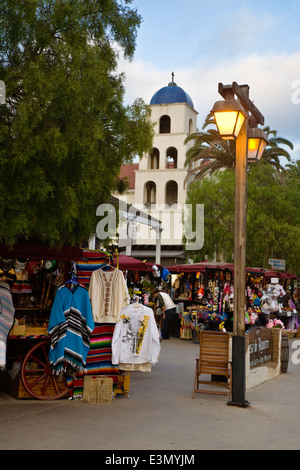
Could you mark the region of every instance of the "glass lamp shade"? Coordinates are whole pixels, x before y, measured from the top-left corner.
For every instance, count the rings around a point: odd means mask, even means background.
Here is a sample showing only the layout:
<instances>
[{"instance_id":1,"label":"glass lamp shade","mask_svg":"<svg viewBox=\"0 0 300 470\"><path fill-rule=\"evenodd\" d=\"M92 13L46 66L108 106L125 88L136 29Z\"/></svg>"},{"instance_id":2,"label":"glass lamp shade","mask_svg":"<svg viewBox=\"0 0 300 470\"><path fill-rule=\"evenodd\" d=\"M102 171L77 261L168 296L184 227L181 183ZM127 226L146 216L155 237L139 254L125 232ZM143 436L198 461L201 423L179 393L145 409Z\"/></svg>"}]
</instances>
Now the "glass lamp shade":
<instances>
[{"instance_id":1,"label":"glass lamp shade","mask_svg":"<svg viewBox=\"0 0 300 470\"><path fill-rule=\"evenodd\" d=\"M258 128L249 128L248 131L248 161L251 162L251 161L255 162L260 160L262 156L264 150L268 142L266 136L262 130Z\"/></svg>"},{"instance_id":2,"label":"glass lamp shade","mask_svg":"<svg viewBox=\"0 0 300 470\"><path fill-rule=\"evenodd\" d=\"M239 102L233 99L234 100L229 100L219 101L215 103L211 112L214 114L215 119L219 133L224 140L233 140L237 138L246 116L245 110Z\"/></svg>"}]
</instances>

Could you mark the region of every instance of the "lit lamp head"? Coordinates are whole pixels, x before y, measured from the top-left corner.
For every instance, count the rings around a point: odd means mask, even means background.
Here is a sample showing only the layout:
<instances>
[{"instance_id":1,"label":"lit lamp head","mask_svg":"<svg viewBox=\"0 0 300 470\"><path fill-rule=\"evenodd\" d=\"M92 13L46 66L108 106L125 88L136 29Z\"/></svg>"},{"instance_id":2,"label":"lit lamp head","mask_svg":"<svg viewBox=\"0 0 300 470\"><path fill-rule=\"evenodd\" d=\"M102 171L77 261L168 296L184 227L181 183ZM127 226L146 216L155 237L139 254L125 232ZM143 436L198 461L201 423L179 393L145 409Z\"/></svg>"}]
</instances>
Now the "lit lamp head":
<instances>
[{"instance_id":1,"label":"lit lamp head","mask_svg":"<svg viewBox=\"0 0 300 470\"><path fill-rule=\"evenodd\" d=\"M248 162L256 162L260 160L264 151L265 148L268 142L267 138L262 129L258 128L248 128Z\"/></svg>"},{"instance_id":2,"label":"lit lamp head","mask_svg":"<svg viewBox=\"0 0 300 470\"><path fill-rule=\"evenodd\" d=\"M229 99L222 101L218 101L215 103L211 112L214 114L215 119L218 130L219 133L224 140L232 140L237 139L238 135L246 117L246 113L243 107L237 100L233 99Z\"/></svg>"}]
</instances>

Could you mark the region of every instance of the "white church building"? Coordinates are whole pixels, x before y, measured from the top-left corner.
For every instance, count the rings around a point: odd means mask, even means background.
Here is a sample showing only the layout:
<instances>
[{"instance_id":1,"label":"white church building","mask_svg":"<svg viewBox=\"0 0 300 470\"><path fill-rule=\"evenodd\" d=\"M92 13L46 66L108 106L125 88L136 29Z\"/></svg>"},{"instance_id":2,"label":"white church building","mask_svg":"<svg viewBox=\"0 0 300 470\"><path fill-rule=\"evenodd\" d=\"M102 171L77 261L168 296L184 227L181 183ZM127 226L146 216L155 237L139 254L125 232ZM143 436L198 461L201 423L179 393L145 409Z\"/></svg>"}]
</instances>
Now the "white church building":
<instances>
[{"instance_id":1,"label":"white church building","mask_svg":"<svg viewBox=\"0 0 300 470\"><path fill-rule=\"evenodd\" d=\"M184 144L186 137L197 130L197 114L190 96L174 82L174 74L172 74L172 81L154 94L150 102L151 118L154 124L154 134L152 150L139 161L139 163L121 166L120 178L127 178L129 183L127 191L122 195L115 195L120 199L139 210L150 213L152 217L161 221L162 230L160 234L146 225L135 224L132 220L131 235L131 244L129 248L127 243L127 253L137 258L154 261L158 239L161 244L161 264L167 266L184 262L186 255L182 241L183 229L182 219L186 198L186 189L183 184L187 174L187 169L184 165L188 148L192 143Z\"/></svg>"}]
</instances>

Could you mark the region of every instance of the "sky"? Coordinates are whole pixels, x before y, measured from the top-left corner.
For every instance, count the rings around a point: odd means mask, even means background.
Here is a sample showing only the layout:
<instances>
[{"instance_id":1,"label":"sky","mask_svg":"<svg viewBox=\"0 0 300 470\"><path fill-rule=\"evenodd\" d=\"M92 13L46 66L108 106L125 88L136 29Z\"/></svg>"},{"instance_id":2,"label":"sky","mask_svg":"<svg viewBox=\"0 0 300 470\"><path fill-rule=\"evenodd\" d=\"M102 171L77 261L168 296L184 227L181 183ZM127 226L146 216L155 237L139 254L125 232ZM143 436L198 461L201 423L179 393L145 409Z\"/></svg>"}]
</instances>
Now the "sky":
<instances>
[{"instance_id":1,"label":"sky","mask_svg":"<svg viewBox=\"0 0 300 470\"><path fill-rule=\"evenodd\" d=\"M171 81L171 72L175 74L174 82L189 94L198 113L197 126L201 129L205 118L215 102L223 99L218 93L218 83L229 84L236 81L239 85L248 84L250 88L249 97L265 118L265 125L276 131L278 136L288 139L294 144L294 150L290 152L292 160L300 160L300 0L254 0L250 1L238 0L133 0L130 7L136 9L143 21L137 32L136 49L131 63L120 56L119 71L125 73L125 104L132 104L136 98L142 98L148 104L156 91L165 86ZM288 162L284 159L283 164Z\"/></svg>"}]
</instances>

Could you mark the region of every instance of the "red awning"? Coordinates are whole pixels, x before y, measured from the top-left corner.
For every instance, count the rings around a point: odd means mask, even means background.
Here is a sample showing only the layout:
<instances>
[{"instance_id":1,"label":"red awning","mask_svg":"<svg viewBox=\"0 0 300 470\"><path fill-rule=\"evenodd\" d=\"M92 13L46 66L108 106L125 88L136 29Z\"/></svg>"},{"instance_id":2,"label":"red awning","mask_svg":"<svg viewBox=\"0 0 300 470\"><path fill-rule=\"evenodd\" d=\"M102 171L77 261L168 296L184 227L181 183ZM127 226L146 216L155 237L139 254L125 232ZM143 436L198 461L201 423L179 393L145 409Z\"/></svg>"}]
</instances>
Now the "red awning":
<instances>
[{"instance_id":1,"label":"red awning","mask_svg":"<svg viewBox=\"0 0 300 470\"><path fill-rule=\"evenodd\" d=\"M200 262L198 263L185 264L169 267L168 268L169 272L172 273L177 273L182 272L186 273L199 272L203 272L207 269L225 270L229 270L233 273L234 265L230 263L212 262Z\"/></svg>"},{"instance_id":2,"label":"red awning","mask_svg":"<svg viewBox=\"0 0 300 470\"><path fill-rule=\"evenodd\" d=\"M174 266L168 267L169 272L173 274L176 273L184 273L203 272L207 269L223 270L230 270L234 274L234 264L229 263L215 262L201 262L197 263L185 264ZM254 274L259 275L266 277L275 277L289 279L295 279L298 277L290 273L285 273L269 269L257 267L246 267L246 273Z\"/></svg>"},{"instance_id":3,"label":"red awning","mask_svg":"<svg viewBox=\"0 0 300 470\"><path fill-rule=\"evenodd\" d=\"M266 268L261 268L255 267L253 268L249 267L245 269L247 273L261 275L261 276L288 279L297 279L297 276L291 273L287 273Z\"/></svg>"},{"instance_id":4,"label":"red awning","mask_svg":"<svg viewBox=\"0 0 300 470\"><path fill-rule=\"evenodd\" d=\"M117 267L117 263L120 270L126 270L147 271L152 271L152 269L153 263L150 263L139 260L129 256L123 255L118 255L118 260L116 255L115 254L112 263L114 267ZM159 264L158 267L160 268Z\"/></svg>"}]
</instances>

